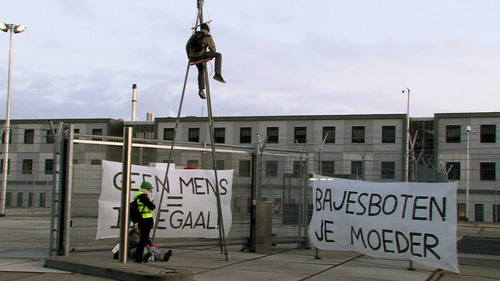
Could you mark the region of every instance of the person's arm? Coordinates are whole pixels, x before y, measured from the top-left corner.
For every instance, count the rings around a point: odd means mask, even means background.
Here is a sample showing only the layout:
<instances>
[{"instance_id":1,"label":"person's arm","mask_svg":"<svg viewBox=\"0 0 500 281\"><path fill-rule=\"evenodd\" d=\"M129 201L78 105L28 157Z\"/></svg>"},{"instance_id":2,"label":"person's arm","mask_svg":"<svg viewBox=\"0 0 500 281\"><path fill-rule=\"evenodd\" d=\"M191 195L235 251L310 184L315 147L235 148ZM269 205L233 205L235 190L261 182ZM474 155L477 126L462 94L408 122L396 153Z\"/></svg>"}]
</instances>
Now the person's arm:
<instances>
[{"instance_id":1,"label":"person's arm","mask_svg":"<svg viewBox=\"0 0 500 281\"><path fill-rule=\"evenodd\" d=\"M154 203L150 201L149 197L145 194L142 194L138 197L141 202L149 208L149 209L154 210L156 207Z\"/></svg>"},{"instance_id":2,"label":"person's arm","mask_svg":"<svg viewBox=\"0 0 500 281\"><path fill-rule=\"evenodd\" d=\"M212 52L216 52L216 47L213 39L211 35L207 35L206 37L205 35L206 42L210 51Z\"/></svg>"}]
</instances>

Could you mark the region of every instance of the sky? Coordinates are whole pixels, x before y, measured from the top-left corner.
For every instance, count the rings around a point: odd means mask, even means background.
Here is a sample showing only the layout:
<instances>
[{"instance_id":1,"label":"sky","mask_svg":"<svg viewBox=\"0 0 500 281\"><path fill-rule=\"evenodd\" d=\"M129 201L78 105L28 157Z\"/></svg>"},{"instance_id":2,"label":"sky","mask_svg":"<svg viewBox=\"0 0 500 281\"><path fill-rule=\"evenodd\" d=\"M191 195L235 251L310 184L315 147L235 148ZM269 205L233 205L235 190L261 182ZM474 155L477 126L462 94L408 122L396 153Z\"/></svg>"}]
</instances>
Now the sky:
<instances>
[{"instance_id":1,"label":"sky","mask_svg":"<svg viewBox=\"0 0 500 281\"><path fill-rule=\"evenodd\" d=\"M433 117L434 113L479 112L500 112L500 88L498 67L500 63L500 37L498 33L500 0L334 0L254 1L205 0L203 12L205 21L209 21L217 49L222 55L222 75L228 83L222 84L209 78L213 116L333 115L366 114L406 114L408 98L404 88L410 89L410 116L415 117ZM121 0L18 0L2 2L0 22L26 25L27 31L13 36L11 119L102 118L132 119L132 85L137 84L137 120L145 120L147 112L159 117L176 117L180 107L182 116L207 116L207 104L197 96L196 67L189 68L184 101L181 108L180 104L184 81L188 69L185 45L191 34L197 15L196 0L153 0L143 1ZM0 120L6 117L6 111L10 35L0 31ZM209 75L213 76L213 62L208 67Z\"/></svg>"}]
</instances>

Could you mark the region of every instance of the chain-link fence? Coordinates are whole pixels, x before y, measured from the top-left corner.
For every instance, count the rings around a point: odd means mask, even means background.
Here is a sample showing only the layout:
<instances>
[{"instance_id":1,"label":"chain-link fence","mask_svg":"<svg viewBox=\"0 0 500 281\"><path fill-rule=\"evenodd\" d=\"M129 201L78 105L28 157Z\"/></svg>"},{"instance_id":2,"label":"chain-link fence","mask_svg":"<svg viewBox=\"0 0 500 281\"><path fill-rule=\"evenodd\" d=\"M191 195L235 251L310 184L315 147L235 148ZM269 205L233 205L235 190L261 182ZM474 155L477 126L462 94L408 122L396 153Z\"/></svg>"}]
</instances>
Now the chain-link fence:
<instances>
[{"instance_id":1,"label":"chain-link fence","mask_svg":"<svg viewBox=\"0 0 500 281\"><path fill-rule=\"evenodd\" d=\"M305 157L301 163L300 153L291 151L275 151L271 150L260 153L265 160L256 162L255 147L240 147L216 145L216 161L218 170L234 170L231 206L233 222L225 243L248 245L251 225L252 201L273 201L273 231L276 241L304 241L306 233L304 229L305 222L303 213L308 175L296 169L305 170ZM117 243L117 239L96 239L98 200L101 191L102 169L100 164L102 160L121 161L122 153L121 138L99 137L78 135L74 141L72 165L71 222L69 241L71 250L98 249L110 249ZM171 144L168 142L154 140L133 140L132 157L132 164L147 166L168 162L169 158L176 168L190 167L202 169L213 169L211 148L202 143L177 143L170 156ZM217 243L217 239L177 239L156 238L155 242L169 245L210 244ZM263 169L266 162L265 174L256 173L255 169ZM271 171L270 162L276 163L275 169Z\"/></svg>"},{"instance_id":2,"label":"chain-link fence","mask_svg":"<svg viewBox=\"0 0 500 281\"><path fill-rule=\"evenodd\" d=\"M0 172L7 173L8 181L1 188L5 190L4 207L4 216L0 218L0 255L10 257L49 256L52 215L52 207L54 188L53 182L54 178L54 155L55 139L51 131L36 129L23 129L12 127L10 131L9 154L6 172L4 168L4 159L5 153L2 153ZM2 146L4 149L5 141L2 137Z\"/></svg>"},{"instance_id":3,"label":"chain-link fence","mask_svg":"<svg viewBox=\"0 0 500 281\"><path fill-rule=\"evenodd\" d=\"M90 135L75 135L72 141L56 143L52 134L45 130L37 130L20 133L13 129L8 169L9 178L5 201L5 216L0 218L0 256L13 257L45 257L59 249L72 250L111 249L119 239L96 239L98 204L102 179L102 160L122 162L122 138ZM273 221L272 230L274 243L307 243L307 228L311 212L311 187L308 179L312 173L368 181L395 182L404 180L404 156L397 152L380 150L368 144L338 146L332 151L312 151L290 150L267 146L233 146L218 144L216 148L217 170L234 170L232 204L233 223L226 241L230 244L241 244L243 249L248 245L251 234L253 204L257 201L273 202ZM440 148L434 159L412 155L409 172L411 181L429 182L458 181L458 199L459 237L465 237L458 248L460 252L490 256L499 256L498 232L478 236L478 222L497 228L499 220L498 149L472 148L468 153L462 150ZM212 153L209 145L205 143L184 143L178 142L172 152L171 161L179 168L189 166L202 169L213 169ZM171 143L167 141L134 138L132 152L132 164L145 166L167 162L170 157ZM160 238L157 242L167 245L212 245L218 243L217 239ZM61 192L68 184L71 178L69 193ZM62 212L69 202L71 209L66 213ZM67 238L60 234L67 228ZM43 137L31 138L31 134Z\"/></svg>"}]
</instances>

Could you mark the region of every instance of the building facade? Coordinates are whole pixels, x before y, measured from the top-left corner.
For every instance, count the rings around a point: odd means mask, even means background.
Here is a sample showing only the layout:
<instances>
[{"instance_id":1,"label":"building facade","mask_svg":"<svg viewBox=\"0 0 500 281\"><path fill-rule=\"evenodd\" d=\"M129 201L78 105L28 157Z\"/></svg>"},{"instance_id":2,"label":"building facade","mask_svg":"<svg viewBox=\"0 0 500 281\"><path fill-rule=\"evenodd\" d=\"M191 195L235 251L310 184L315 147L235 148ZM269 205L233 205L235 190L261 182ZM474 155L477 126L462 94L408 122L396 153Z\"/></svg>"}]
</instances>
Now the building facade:
<instances>
[{"instance_id":1,"label":"building facade","mask_svg":"<svg viewBox=\"0 0 500 281\"><path fill-rule=\"evenodd\" d=\"M429 118L412 118L410 124L410 139L407 139L406 114L328 115L214 117L214 138L216 145L255 149L255 153L280 150L295 151L300 157L290 158L264 157L260 167L262 177L270 187L281 188L283 177L295 178L302 172L370 181L385 182L411 181L428 182L458 181L458 217L465 220L499 222L500 205L498 173L500 158L500 145L498 140L500 112L485 113L441 113ZM47 206L47 195L51 188L53 169L53 138L51 120L12 120L7 206ZM108 119L80 119L52 120L56 130L59 122L73 125L75 135L122 136L124 126L134 126L134 138L167 142L174 141L203 145L211 144L207 117L181 117L175 132L176 118L159 118L149 121L127 121ZM73 164L95 166L97 174L102 156L113 153L117 160L120 152L108 150L92 151L83 149L73 156ZM235 176L249 183L250 160L225 162L218 158L218 168L235 169ZM202 153L179 157L175 164L179 167L191 166L199 168L206 168ZM168 161L167 153L159 154L143 149L140 164ZM407 158L409 163L408 173L404 166ZM406 143L410 143L410 150L406 149Z\"/></svg>"}]
</instances>

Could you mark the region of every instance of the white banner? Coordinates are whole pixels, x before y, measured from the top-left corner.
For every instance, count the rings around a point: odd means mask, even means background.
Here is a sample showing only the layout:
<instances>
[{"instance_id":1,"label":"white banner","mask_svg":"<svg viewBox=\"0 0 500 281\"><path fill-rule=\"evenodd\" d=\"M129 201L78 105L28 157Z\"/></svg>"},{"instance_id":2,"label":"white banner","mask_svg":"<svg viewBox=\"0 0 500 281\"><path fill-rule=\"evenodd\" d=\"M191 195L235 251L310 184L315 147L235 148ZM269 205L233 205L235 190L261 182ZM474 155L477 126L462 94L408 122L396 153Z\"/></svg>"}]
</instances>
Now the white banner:
<instances>
[{"instance_id":1,"label":"white banner","mask_svg":"<svg viewBox=\"0 0 500 281\"><path fill-rule=\"evenodd\" d=\"M313 185L313 214L309 228L309 236L313 245L319 249L345 251L356 251L370 256L383 258L411 260L427 266L449 270L458 273L457 246L457 202L456 197L457 183L377 183L324 177L315 175Z\"/></svg>"},{"instance_id":2,"label":"white banner","mask_svg":"<svg viewBox=\"0 0 500 281\"><path fill-rule=\"evenodd\" d=\"M218 224L217 199L215 193L215 176L213 170L199 170L195 169L183 170L169 168L169 185L167 185L166 172L166 165L159 165L152 167L132 165L131 190L130 200L132 201L142 182L147 181L153 185L153 196L156 204L155 217L161 212L160 218L155 237L162 238L186 237L209 238L219 238ZM103 173L101 193L99 199L98 222L96 239L111 238L119 237L119 217L121 197L122 167L121 163L102 160ZM217 170L219 184L220 196L225 234L227 237L232 223L231 202L233 178L233 170ZM159 205L162 189L165 189L161 208Z\"/></svg>"}]
</instances>

